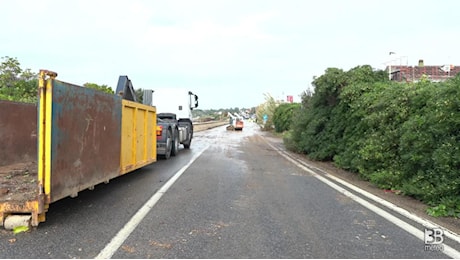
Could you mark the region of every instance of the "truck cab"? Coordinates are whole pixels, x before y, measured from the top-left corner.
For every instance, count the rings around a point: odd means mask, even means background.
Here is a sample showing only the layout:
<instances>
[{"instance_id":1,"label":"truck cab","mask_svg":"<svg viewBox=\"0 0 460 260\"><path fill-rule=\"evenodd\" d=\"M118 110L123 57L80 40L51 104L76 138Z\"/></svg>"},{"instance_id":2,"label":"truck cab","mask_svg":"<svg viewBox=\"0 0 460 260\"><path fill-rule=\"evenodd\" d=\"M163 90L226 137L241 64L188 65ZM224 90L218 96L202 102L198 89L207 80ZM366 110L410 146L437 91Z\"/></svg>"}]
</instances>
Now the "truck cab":
<instances>
[{"instance_id":1,"label":"truck cab","mask_svg":"<svg viewBox=\"0 0 460 260\"><path fill-rule=\"evenodd\" d=\"M157 89L144 91L144 96L143 98L144 104L150 103L155 105L157 109L157 154L164 159L168 159L171 155L173 156L177 155L181 143L185 149L189 149L193 138L193 121L192 110L198 106L198 96L191 92L184 89L172 88L167 89Z\"/></svg>"}]
</instances>

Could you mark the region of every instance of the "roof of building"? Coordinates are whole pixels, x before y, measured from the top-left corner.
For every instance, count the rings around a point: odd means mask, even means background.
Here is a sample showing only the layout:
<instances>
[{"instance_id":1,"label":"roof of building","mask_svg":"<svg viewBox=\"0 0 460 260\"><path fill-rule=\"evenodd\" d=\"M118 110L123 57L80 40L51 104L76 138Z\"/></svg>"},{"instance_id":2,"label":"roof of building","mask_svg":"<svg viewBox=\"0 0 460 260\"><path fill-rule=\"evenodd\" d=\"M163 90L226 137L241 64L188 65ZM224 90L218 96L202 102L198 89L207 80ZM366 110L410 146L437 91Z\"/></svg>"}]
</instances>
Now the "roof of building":
<instances>
[{"instance_id":1,"label":"roof of building","mask_svg":"<svg viewBox=\"0 0 460 260\"><path fill-rule=\"evenodd\" d=\"M424 75L429 79L433 81L442 81L453 77L460 72L460 66L448 65L424 66L408 66L396 65L391 67L392 80L401 81L416 81L420 79ZM386 69L387 71L391 68L388 65Z\"/></svg>"}]
</instances>

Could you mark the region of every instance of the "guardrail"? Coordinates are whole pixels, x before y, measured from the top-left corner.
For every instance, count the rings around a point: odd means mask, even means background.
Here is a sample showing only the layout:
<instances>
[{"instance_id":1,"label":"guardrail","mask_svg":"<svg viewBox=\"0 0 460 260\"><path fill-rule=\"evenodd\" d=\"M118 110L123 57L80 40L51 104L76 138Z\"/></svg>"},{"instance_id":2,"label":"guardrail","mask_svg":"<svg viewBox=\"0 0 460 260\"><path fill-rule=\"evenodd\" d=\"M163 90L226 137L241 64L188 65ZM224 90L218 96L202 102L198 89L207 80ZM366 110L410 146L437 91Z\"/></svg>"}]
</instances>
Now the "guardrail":
<instances>
[{"instance_id":1,"label":"guardrail","mask_svg":"<svg viewBox=\"0 0 460 260\"><path fill-rule=\"evenodd\" d=\"M193 123L195 132L202 131L217 127L229 124L228 120L223 120L225 121L217 121L199 122L195 122Z\"/></svg>"}]
</instances>

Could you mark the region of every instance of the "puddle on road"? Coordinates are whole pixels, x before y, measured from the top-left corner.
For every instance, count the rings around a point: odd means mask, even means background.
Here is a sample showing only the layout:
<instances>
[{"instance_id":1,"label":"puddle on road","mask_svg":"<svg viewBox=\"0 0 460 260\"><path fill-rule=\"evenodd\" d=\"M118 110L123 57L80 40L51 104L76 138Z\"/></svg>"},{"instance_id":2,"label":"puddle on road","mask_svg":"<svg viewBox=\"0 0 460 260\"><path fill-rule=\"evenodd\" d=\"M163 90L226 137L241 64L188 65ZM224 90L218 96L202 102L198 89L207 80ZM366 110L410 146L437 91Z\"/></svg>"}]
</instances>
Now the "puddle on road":
<instances>
[{"instance_id":1,"label":"puddle on road","mask_svg":"<svg viewBox=\"0 0 460 260\"><path fill-rule=\"evenodd\" d=\"M245 160L244 155L245 151L240 147L251 140L247 139L260 134L260 127L256 124L252 122L245 122L245 126L242 131L234 131L226 130L227 125L204 131L201 131L194 134L195 142L201 145L209 145L209 150L216 153L224 154L225 158L231 159L232 164L238 164L240 168L245 172L247 168L247 163Z\"/></svg>"},{"instance_id":2,"label":"puddle on road","mask_svg":"<svg viewBox=\"0 0 460 260\"><path fill-rule=\"evenodd\" d=\"M245 127L240 131L236 131L226 130L226 125L207 130L194 133L194 137L208 139L217 139L224 138L228 140L237 140L242 138L240 137L245 137L253 135L257 133L261 133L260 128L256 123L250 122L245 122Z\"/></svg>"},{"instance_id":3,"label":"puddle on road","mask_svg":"<svg viewBox=\"0 0 460 260\"><path fill-rule=\"evenodd\" d=\"M245 126L242 131L234 131L226 130L226 126L223 126L208 130L195 133L193 138L196 138L196 142L203 142L210 145L210 147L215 148L220 148L223 150L230 148L237 148L232 150L242 152L238 148L243 142L247 141L246 137L247 138L255 135L260 133L260 127L256 124L252 122L245 122Z\"/></svg>"}]
</instances>

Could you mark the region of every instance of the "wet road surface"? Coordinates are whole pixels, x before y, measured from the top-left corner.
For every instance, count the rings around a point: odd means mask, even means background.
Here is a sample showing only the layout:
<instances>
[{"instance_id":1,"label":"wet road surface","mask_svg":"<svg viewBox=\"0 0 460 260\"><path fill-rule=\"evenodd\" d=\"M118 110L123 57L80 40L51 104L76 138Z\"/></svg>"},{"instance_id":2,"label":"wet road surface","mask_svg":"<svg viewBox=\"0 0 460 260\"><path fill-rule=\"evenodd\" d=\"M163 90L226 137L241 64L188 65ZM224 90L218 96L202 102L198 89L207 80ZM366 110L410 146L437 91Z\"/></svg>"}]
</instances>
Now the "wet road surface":
<instances>
[{"instance_id":1,"label":"wet road surface","mask_svg":"<svg viewBox=\"0 0 460 260\"><path fill-rule=\"evenodd\" d=\"M98 185L95 190L82 192L76 199L67 198L52 204L47 215L47 221L31 232L14 235L9 231L0 231L2 258L91 258L102 256L100 252L110 252L104 257L123 258L447 258L442 252L425 250L423 238L418 237L352 199L346 192L340 192L327 185L312 173L281 156L282 145L279 139L272 138L259 131L257 124L246 123L243 131L226 131L224 127L196 133L190 150L181 150L177 157L160 161L137 171L113 180L107 185ZM144 207L148 208L135 227L126 234L120 237L120 233ZM180 175L167 189L163 189L166 182L173 180L179 171ZM120 239L119 246L109 247L114 238ZM424 227L410 222L421 232ZM150 200L159 195L159 199L149 205ZM458 244L450 242L453 246L458 248Z\"/></svg>"}]
</instances>

